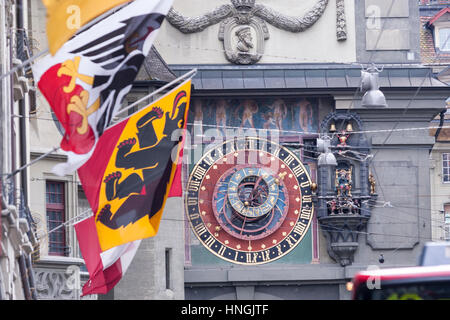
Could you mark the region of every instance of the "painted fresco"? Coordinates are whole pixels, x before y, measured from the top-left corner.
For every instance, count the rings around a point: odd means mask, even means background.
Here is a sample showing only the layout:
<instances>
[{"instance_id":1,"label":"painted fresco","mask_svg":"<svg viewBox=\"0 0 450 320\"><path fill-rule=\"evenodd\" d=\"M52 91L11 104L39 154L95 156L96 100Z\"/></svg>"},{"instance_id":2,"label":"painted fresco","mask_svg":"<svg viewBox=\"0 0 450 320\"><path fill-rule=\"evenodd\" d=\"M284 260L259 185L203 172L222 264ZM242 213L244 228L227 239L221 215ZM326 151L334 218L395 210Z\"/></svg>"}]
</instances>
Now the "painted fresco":
<instances>
[{"instance_id":1,"label":"painted fresco","mask_svg":"<svg viewBox=\"0 0 450 320\"><path fill-rule=\"evenodd\" d=\"M203 123L203 131L212 128L224 129L228 128L235 129L241 128L246 129L252 128L257 129L268 129L281 131L287 135L294 135L297 133L318 133L319 115L319 102L317 98L293 98L237 99L216 99L193 99L190 110L189 117L189 124L198 123Z\"/></svg>"}]
</instances>

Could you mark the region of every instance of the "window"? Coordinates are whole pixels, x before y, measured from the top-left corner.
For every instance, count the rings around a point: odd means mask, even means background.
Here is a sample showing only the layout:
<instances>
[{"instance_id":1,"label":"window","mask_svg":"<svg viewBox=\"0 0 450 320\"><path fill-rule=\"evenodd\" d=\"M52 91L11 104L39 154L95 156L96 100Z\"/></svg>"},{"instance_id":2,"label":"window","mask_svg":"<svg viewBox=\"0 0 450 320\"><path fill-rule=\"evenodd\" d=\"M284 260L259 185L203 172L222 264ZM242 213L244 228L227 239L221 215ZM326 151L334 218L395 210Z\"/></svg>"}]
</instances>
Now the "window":
<instances>
[{"instance_id":1,"label":"window","mask_svg":"<svg viewBox=\"0 0 450 320\"><path fill-rule=\"evenodd\" d=\"M48 236L48 241L49 255L66 256L67 254L65 227L61 226L65 221L65 191L64 193L65 186L64 182L47 181L46 186L46 210L48 231L52 231ZM55 228L59 227L59 229Z\"/></svg>"},{"instance_id":2,"label":"window","mask_svg":"<svg viewBox=\"0 0 450 320\"><path fill-rule=\"evenodd\" d=\"M443 156L443 160L442 165L443 171L442 173L443 183L450 183L450 153L444 153Z\"/></svg>"},{"instance_id":3,"label":"window","mask_svg":"<svg viewBox=\"0 0 450 320\"><path fill-rule=\"evenodd\" d=\"M444 236L446 241L450 241L450 209L448 212L446 209L444 217L444 226L445 234Z\"/></svg>"},{"instance_id":4,"label":"window","mask_svg":"<svg viewBox=\"0 0 450 320\"><path fill-rule=\"evenodd\" d=\"M442 51L450 51L450 28L440 28L439 31L439 49Z\"/></svg>"},{"instance_id":5,"label":"window","mask_svg":"<svg viewBox=\"0 0 450 320\"><path fill-rule=\"evenodd\" d=\"M171 269L171 254L172 250L170 248L166 248L165 253L165 271L166 289L171 289L171 273L170 275Z\"/></svg>"},{"instance_id":6,"label":"window","mask_svg":"<svg viewBox=\"0 0 450 320\"><path fill-rule=\"evenodd\" d=\"M450 204L444 204L444 228L443 226L444 232L444 240L449 241L450 241Z\"/></svg>"}]
</instances>

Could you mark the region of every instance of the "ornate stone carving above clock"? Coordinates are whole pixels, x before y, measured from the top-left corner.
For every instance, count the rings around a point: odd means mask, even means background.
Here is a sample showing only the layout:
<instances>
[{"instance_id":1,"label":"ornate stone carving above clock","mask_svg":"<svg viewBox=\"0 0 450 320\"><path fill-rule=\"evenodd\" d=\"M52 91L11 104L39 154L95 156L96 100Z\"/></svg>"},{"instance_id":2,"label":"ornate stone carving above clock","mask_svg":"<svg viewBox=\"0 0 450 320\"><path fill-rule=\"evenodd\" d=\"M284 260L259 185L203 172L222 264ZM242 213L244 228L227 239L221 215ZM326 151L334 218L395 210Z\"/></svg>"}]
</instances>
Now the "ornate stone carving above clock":
<instances>
[{"instance_id":1,"label":"ornate stone carving above clock","mask_svg":"<svg viewBox=\"0 0 450 320\"><path fill-rule=\"evenodd\" d=\"M283 30L296 33L305 31L314 25L322 16L328 4L329 0L318 0L316 4L301 17L289 16L276 11L261 4L257 4L255 0L230 0L232 4L225 4L204 15L196 17L186 17L172 8L167 15L167 21L174 27L184 33L193 33L200 32L212 25L220 23L219 40L223 41L224 46L224 50L227 60L235 64L254 64L258 62L264 54L265 41L271 38L266 23ZM336 15L337 41L343 41L347 39L347 32L344 0L336 0Z\"/></svg>"}]
</instances>

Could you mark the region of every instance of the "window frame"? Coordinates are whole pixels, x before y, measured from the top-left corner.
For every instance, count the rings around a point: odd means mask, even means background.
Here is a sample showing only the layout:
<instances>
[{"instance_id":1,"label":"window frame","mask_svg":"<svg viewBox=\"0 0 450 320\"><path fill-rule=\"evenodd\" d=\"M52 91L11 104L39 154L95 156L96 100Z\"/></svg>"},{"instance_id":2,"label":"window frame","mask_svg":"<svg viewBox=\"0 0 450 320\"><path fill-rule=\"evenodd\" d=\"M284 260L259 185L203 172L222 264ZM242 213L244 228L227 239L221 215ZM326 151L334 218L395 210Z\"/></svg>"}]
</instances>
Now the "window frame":
<instances>
[{"instance_id":1,"label":"window frame","mask_svg":"<svg viewBox=\"0 0 450 320\"><path fill-rule=\"evenodd\" d=\"M450 241L450 212L444 211L444 240L446 241Z\"/></svg>"},{"instance_id":2,"label":"window frame","mask_svg":"<svg viewBox=\"0 0 450 320\"><path fill-rule=\"evenodd\" d=\"M437 40L436 43L436 47L440 50L438 51L446 52L450 52L450 26L446 26L448 25L436 28L436 36ZM441 32L444 30L447 30L448 34L448 38L447 43L443 42L442 36ZM446 48L442 48L443 43L444 44L446 44Z\"/></svg>"},{"instance_id":3,"label":"window frame","mask_svg":"<svg viewBox=\"0 0 450 320\"><path fill-rule=\"evenodd\" d=\"M445 184L450 184L450 153L442 153L441 163L442 169L441 173L442 175L442 183ZM448 162L448 166L446 167L444 163L447 162ZM446 172L448 172L446 175L445 170L445 169L449 170ZM445 179L447 175L448 181L445 180ZM444 159L445 156L447 156L447 159Z\"/></svg>"},{"instance_id":4,"label":"window frame","mask_svg":"<svg viewBox=\"0 0 450 320\"><path fill-rule=\"evenodd\" d=\"M50 180L46 180L46 217L48 232L66 222L66 184L64 181ZM66 228L63 226L53 232L56 234L48 234L48 256L56 256L67 257L69 252L68 250ZM53 236L55 236L60 234L60 241L52 241ZM57 191L55 187L52 191L49 191L50 185L57 186L61 186ZM55 214L56 218L51 220L50 219L50 212ZM53 201L51 195L55 196L56 201Z\"/></svg>"}]
</instances>

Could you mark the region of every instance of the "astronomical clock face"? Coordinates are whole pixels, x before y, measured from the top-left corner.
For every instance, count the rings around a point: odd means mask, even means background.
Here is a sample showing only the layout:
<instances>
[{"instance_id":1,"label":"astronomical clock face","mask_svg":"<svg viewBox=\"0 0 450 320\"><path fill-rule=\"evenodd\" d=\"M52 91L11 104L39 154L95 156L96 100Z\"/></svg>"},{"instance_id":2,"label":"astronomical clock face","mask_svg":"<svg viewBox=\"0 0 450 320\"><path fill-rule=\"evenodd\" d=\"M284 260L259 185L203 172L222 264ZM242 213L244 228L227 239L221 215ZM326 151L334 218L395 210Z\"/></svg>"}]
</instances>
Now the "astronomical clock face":
<instances>
[{"instance_id":1,"label":"astronomical clock face","mask_svg":"<svg viewBox=\"0 0 450 320\"><path fill-rule=\"evenodd\" d=\"M301 242L311 223L313 210L311 182L306 170L300 160L288 149L267 140L246 137L233 140L223 143L208 151L193 169L188 182L186 201L186 211L194 233L205 247L220 258L233 263L250 265L267 263L286 255Z\"/></svg>"}]
</instances>

